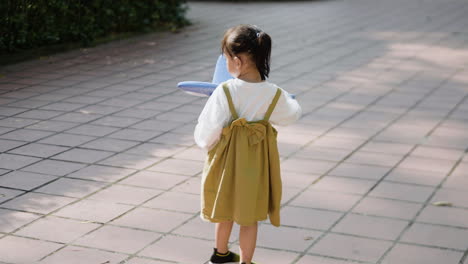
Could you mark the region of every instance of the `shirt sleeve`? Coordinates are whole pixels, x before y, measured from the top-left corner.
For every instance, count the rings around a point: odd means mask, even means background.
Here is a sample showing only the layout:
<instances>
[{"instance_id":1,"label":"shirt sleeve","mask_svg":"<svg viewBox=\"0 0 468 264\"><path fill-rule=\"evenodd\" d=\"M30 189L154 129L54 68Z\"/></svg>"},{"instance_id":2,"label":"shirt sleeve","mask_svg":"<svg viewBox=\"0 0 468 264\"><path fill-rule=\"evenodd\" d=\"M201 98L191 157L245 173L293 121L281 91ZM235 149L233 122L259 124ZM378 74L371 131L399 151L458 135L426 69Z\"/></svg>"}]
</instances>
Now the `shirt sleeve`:
<instances>
[{"instance_id":1,"label":"shirt sleeve","mask_svg":"<svg viewBox=\"0 0 468 264\"><path fill-rule=\"evenodd\" d=\"M280 97L274 110L270 118L271 123L276 125L285 126L293 123L299 119L302 113L302 109L297 100L292 98L290 94L286 91L280 88L282 92Z\"/></svg>"},{"instance_id":2,"label":"shirt sleeve","mask_svg":"<svg viewBox=\"0 0 468 264\"><path fill-rule=\"evenodd\" d=\"M220 138L222 131L223 127L226 126L231 118L229 107L227 101L223 88L221 83L209 98L202 111L198 119L198 122L195 128L194 134L194 138L197 145L205 150L209 150L217 143Z\"/></svg>"}]
</instances>

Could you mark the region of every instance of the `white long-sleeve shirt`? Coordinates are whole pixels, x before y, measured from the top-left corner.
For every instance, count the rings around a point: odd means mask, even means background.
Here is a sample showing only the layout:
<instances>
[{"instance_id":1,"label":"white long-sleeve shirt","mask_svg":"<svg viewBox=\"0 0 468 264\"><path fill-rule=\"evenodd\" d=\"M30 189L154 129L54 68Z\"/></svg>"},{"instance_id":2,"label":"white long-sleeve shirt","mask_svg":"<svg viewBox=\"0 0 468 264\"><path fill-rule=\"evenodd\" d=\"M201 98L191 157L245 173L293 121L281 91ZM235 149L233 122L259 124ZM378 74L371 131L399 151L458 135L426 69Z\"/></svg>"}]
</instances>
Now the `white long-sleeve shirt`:
<instances>
[{"instance_id":1,"label":"white long-sleeve shirt","mask_svg":"<svg viewBox=\"0 0 468 264\"><path fill-rule=\"evenodd\" d=\"M240 118L244 118L248 121L257 121L263 119L269 106L274 98L276 92L279 87L272 83L266 81L258 83L251 83L238 79L230 79L227 83L236 111ZM215 90L208 100L198 119L198 123L195 129L194 135L195 141L199 147L208 150L216 144L220 137L223 127L227 126L232 119L227 99L221 83ZM269 120L272 124L281 126L290 124L298 120L301 115L302 111L300 106L296 100L291 98L288 92L280 88L282 92L275 108Z\"/></svg>"}]
</instances>

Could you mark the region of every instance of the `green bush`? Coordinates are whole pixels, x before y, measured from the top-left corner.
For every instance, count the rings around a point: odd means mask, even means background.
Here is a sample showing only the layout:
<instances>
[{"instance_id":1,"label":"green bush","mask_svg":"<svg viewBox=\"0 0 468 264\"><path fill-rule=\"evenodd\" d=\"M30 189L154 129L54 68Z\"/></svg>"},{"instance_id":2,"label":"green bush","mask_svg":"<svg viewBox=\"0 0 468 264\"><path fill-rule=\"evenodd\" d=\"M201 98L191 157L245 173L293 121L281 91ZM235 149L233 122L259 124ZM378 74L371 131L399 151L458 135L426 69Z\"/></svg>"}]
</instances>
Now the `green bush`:
<instances>
[{"instance_id":1,"label":"green bush","mask_svg":"<svg viewBox=\"0 0 468 264\"><path fill-rule=\"evenodd\" d=\"M163 28L175 29L188 23L184 17L186 9L185 0L0 0L0 54L9 53L22 50L63 43L78 42L85 46L89 45L99 38L114 34L133 32L148 32Z\"/></svg>"}]
</instances>

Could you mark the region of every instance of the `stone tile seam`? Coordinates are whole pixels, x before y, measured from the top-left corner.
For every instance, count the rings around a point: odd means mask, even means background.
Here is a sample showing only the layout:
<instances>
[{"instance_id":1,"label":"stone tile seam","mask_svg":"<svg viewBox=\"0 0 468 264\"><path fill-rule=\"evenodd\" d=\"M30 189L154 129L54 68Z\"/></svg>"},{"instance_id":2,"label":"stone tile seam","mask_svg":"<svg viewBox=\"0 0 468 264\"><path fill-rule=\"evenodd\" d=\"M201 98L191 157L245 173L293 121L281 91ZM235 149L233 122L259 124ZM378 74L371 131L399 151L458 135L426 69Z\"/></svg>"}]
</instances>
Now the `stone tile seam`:
<instances>
[{"instance_id":1,"label":"stone tile seam","mask_svg":"<svg viewBox=\"0 0 468 264\"><path fill-rule=\"evenodd\" d=\"M344 161L363 146L369 141L370 141L382 131L392 124L406 115L409 111L415 107L439 87L434 87L431 91L415 102L412 106L402 113L395 119L378 132L373 135L366 141L358 147L357 146L356 150L346 156L343 160ZM393 169L390 169L381 179L365 194L342 216L337 220L333 226L332 226L326 231L305 250L304 252L308 251L316 244L339 222L349 213L374 189ZM285 206L297 197L311 186L322 179L326 175L334 168L332 168L326 172L316 180L305 188L304 190L295 196L294 196L287 202L282 206ZM365 109L374 104L384 97L389 94L394 90L398 88L398 87L393 88L382 96L377 97L374 101L367 105ZM406 157L409 154L407 154L396 164L395 164L393 168L397 167ZM416 148L415 144L409 153L410 153ZM406 82L410 80L417 75L413 75L413 77L406 80ZM297 262L300 258L300 257L294 261L293 264ZM327 133L327 131L317 138L319 138ZM306 147L312 143L310 142L305 145ZM407 230L403 230L400 235L404 233ZM361 113L364 109L357 112L357 113ZM348 118L348 119L354 116L355 114ZM342 123L347 120L346 118ZM389 250L393 248L392 246ZM382 258L386 255L384 254Z\"/></svg>"}]
</instances>

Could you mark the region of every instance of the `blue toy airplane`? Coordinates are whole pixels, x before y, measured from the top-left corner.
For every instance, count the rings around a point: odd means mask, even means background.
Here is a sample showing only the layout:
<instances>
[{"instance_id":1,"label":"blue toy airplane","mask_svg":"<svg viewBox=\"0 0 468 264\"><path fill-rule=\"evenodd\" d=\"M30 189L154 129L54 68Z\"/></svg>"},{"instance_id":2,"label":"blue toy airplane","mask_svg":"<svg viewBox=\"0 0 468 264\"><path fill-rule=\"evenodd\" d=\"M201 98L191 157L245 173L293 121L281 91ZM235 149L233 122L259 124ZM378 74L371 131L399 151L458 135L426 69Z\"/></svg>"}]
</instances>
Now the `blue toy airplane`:
<instances>
[{"instance_id":1,"label":"blue toy airplane","mask_svg":"<svg viewBox=\"0 0 468 264\"><path fill-rule=\"evenodd\" d=\"M178 83L177 87L188 93L192 95L201 96L210 96L218 85L223 82L233 78L227 70L226 60L222 54L218 57L213 77L212 82L186 81Z\"/></svg>"},{"instance_id":2,"label":"blue toy airplane","mask_svg":"<svg viewBox=\"0 0 468 264\"><path fill-rule=\"evenodd\" d=\"M199 96L210 96L219 84L233 78L230 74L227 69L226 61L225 57L221 54L218 58L216 64L215 70L213 76L212 82L189 81L179 82L177 87L189 94ZM292 98L295 99L295 95L290 94Z\"/></svg>"}]
</instances>

